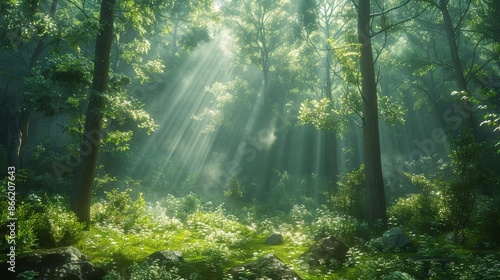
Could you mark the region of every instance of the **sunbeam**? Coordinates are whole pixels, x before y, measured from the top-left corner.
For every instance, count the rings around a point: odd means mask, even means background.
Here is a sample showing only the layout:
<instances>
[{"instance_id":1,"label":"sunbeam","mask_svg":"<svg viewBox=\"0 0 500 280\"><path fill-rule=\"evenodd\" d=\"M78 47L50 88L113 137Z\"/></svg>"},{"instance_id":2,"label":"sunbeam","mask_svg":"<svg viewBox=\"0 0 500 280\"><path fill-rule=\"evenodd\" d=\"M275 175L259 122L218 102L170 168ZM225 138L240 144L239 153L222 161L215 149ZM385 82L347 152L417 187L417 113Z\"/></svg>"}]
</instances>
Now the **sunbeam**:
<instances>
[{"instance_id":1,"label":"sunbeam","mask_svg":"<svg viewBox=\"0 0 500 280\"><path fill-rule=\"evenodd\" d=\"M337 279L500 279L500 112L500 27L500 0L465 1L271 0L77 1L32 1L8 0L0 3L0 162L5 176L0 176L0 217L5 223L0 229L0 274L3 279L149 280L292 279L316 280Z\"/></svg>"}]
</instances>

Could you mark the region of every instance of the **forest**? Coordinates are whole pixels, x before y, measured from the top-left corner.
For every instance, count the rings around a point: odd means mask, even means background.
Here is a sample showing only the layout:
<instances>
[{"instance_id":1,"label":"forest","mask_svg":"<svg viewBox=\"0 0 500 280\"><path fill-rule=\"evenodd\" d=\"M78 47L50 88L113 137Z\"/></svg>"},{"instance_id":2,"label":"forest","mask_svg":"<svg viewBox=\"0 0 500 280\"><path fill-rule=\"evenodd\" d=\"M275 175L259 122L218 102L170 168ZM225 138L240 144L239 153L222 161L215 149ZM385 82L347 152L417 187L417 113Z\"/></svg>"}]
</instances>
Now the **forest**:
<instances>
[{"instance_id":1,"label":"forest","mask_svg":"<svg viewBox=\"0 0 500 280\"><path fill-rule=\"evenodd\" d=\"M1 279L139 280L144 279L224 280L237 279L374 279L401 280L438 279L500 279L500 0L53 0L0 0L0 217Z\"/></svg>"}]
</instances>

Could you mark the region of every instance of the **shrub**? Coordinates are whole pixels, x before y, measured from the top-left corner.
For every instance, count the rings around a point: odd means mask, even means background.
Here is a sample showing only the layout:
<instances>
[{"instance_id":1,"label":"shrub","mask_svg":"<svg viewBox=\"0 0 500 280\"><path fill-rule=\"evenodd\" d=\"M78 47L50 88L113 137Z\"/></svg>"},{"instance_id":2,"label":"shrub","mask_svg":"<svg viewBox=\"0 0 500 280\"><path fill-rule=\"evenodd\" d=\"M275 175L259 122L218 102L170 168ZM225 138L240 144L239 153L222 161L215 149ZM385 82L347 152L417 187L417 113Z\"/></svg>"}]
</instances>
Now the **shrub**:
<instances>
[{"instance_id":1,"label":"shrub","mask_svg":"<svg viewBox=\"0 0 500 280\"><path fill-rule=\"evenodd\" d=\"M397 223L412 231L423 233L435 234L439 232L441 225L439 218L439 209L434 201L435 201L424 196L424 195L420 193L418 194L411 194L406 197L397 199L394 204L389 207L387 211L390 217L396 220Z\"/></svg>"},{"instance_id":2,"label":"shrub","mask_svg":"<svg viewBox=\"0 0 500 280\"><path fill-rule=\"evenodd\" d=\"M106 192L106 199L102 201L94 203L91 207L91 221L99 223L108 223L117 226L126 231L128 231L135 227L138 221L142 218L144 218L145 206L145 202L140 192L135 202L130 196L131 188L121 192L114 188L112 191Z\"/></svg>"},{"instance_id":3,"label":"shrub","mask_svg":"<svg viewBox=\"0 0 500 280\"><path fill-rule=\"evenodd\" d=\"M24 202L20 202L19 199L16 203L17 228L16 237L16 249L22 252L30 249L39 247L37 237L35 233L36 220L34 216L34 211L32 211L30 203ZM0 244L0 249L3 250L9 248L8 238L9 228L5 226L0 228L0 234L2 237ZM1 209L8 209L8 199L2 199L0 202ZM0 217L3 221L7 221L8 215L8 211L0 211ZM7 189L3 187L0 190L0 197L7 197ZM2 180L0 183L3 186L7 185L6 181Z\"/></svg>"},{"instance_id":4,"label":"shrub","mask_svg":"<svg viewBox=\"0 0 500 280\"><path fill-rule=\"evenodd\" d=\"M243 192L240 181L238 180L236 176L232 176L229 184L224 192L224 196L229 199L235 200L239 200L243 199Z\"/></svg>"},{"instance_id":5,"label":"shrub","mask_svg":"<svg viewBox=\"0 0 500 280\"><path fill-rule=\"evenodd\" d=\"M201 209L201 201L194 193L190 193L181 199L181 208L182 212L186 214L190 214L195 212Z\"/></svg>"},{"instance_id":6,"label":"shrub","mask_svg":"<svg viewBox=\"0 0 500 280\"><path fill-rule=\"evenodd\" d=\"M44 243L44 239L51 238L50 231L45 234L40 232L39 228L47 224L45 222L39 223L40 219L33 215L34 216L29 215L22 205L16 210L19 216L18 220L18 224L16 236L16 250L25 251L35 248L43 247L47 247ZM51 244L52 247L56 245Z\"/></svg>"},{"instance_id":7,"label":"shrub","mask_svg":"<svg viewBox=\"0 0 500 280\"><path fill-rule=\"evenodd\" d=\"M229 256L226 248L214 247L210 247L205 249L201 254L207 258L204 261L204 265L209 271L215 275L223 275L224 271L229 259Z\"/></svg>"},{"instance_id":8,"label":"shrub","mask_svg":"<svg viewBox=\"0 0 500 280\"><path fill-rule=\"evenodd\" d=\"M451 244L447 243L442 244L438 242L437 238L426 234L411 234L410 238L416 246L417 254L420 256L430 258L439 258L444 256L449 257L453 256L454 254L453 250L454 248Z\"/></svg>"},{"instance_id":9,"label":"shrub","mask_svg":"<svg viewBox=\"0 0 500 280\"><path fill-rule=\"evenodd\" d=\"M161 206L165 208L167 213L170 217L174 217L179 219L185 221L189 215L193 213L202 209L201 201L196 194L190 193L184 197L178 198L170 194L161 202Z\"/></svg>"},{"instance_id":10,"label":"shrub","mask_svg":"<svg viewBox=\"0 0 500 280\"><path fill-rule=\"evenodd\" d=\"M312 220L312 214L304 205L300 205L294 204L296 205L293 205L292 209L289 214L292 220L297 224L310 223Z\"/></svg>"},{"instance_id":11,"label":"shrub","mask_svg":"<svg viewBox=\"0 0 500 280\"><path fill-rule=\"evenodd\" d=\"M398 223L410 230L422 233L438 234L442 226L439 215L442 207L441 202L441 196L435 185L422 175L414 175L406 173L406 176L411 180L412 184L422 192L414 194L410 194L405 197L399 198L387 210L389 216Z\"/></svg>"},{"instance_id":12,"label":"shrub","mask_svg":"<svg viewBox=\"0 0 500 280\"><path fill-rule=\"evenodd\" d=\"M269 197L267 197L267 203L269 203L269 210L284 213L290 211L294 203L294 199L298 196L297 192L299 192L298 188L291 188L292 185L294 185L295 178L292 177L287 171L283 171L275 170L275 177L277 174L277 182L272 185L270 192ZM268 213L270 212L266 211Z\"/></svg>"},{"instance_id":13,"label":"shrub","mask_svg":"<svg viewBox=\"0 0 500 280\"><path fill-rule=\"evenodd\" d=\"M25 251L36 248L49 248L61 246L68 246L76 244L83 236L83 224L78 222L75 214L66 208L61 197L47 198L44 203L39 196L31 194L25 201L18 204L16 211L18 222L16 241L17 248L21 251Z\"/></svg>"},{"instance_id":14,"label":"shrub","mask_svg":"<svg viewBox=\"0 0 500 280\"><path fill-rule=\"evenodd\" d=\"M471 215L475 208L477 190L477 186L492 180L493 176L491 171L483 160L485 156L485 149L483 143L477 142L472 132L468 131L456 136L451 143L453 149L450 154L452 171L455 177L452 181L443 184L443 193L444 215L453 228L453 242L459 241L459 234L464 241L464 229L469 224Z\"/></svg>"},{"instance_id":15,"label":"shrub","mask_svg":"<svg viewBox=\"0 0 500 280\"><path fill-rule=\"evenodd\" d=\"M53 203L49 202L46 207L45 218L48 222L50 226L50 231L55 241L55 244L57 247L62 246L67 246L75 244L82 238L83 234L84 225L78 222L77 218L74 212L70 211L64 207L60 201Z\"/></svg>"},{"instance_id":16,"label":"shrub","mask_svg":"<svg viewBox=\"0 0 500 280\"><path fill-rule=\"evenodd\" d=\"M470 280L495 279L500 279L500 255L499 253L482 256L470 255L462 255L459 257L454 257L453 260L446 264L438 262L430 262L425 264L418 260L402 259L398 256L372 258L365 256L358 250L351 249L349 252L349 263L352 268L348 270L345 276L349 279L402 279L427 279L434 280L447 279ZM353 262L353 255L355 259Z\"/></svg>"},{"instance_id":17,"label":"shrub","mask_svg":"<svg viewBox=\"0 0 500 280\"><path fill-rule=\"evenodd\" d=\"M248 235L249 237L252 232L248 227L243 225L237 221L236 217L224 214L221 208L212 212L202 212L200 211L193 213L188 217L186 222L187 228L193 232L195 237L202 239L206 242L214 244L217 243L226 243L231 246L235 246L244 241Z\"/></svg>"},{"instance_id":18,"label":"shrub","mask_svg":"<svg viewBox=\"0 0 500 280\"><path fill-rule=\"evenodd\" d=\"M465 241L465 227L469 224L471 215L475 208L476 198L476 191L468 184L460 182L445 183L443 194L443 199L444 209L443 213L447 222L453 227L453 242Z\"/></svg>"},{"instance_id":19,"label":"shrub","mask_svg":"<svg viewBox=\"0 0 500 280\"><path fill-rule=\"evenodd\" d=\"M160 280L169 279L173 280L182 278L178 274L178 269L175 267L170 268L168 270L161 266L157 260L147 261L141 264L136 264L131 267L130 280L141 280L145 279L152 280Z\"/></svg>"},{"instance_id":20,"label":"shrub","mask_svg":"<svg viewBox=\"0 0 500 280\"><path fill-rule=\"evenodd\" d=\"M39 279L39 273L35 271L31 270L29 270L18 274L17 279L24 280L34 280Z\"/></svg>"},{"instance_id":21,"label":"shrub","mask_svg":"<svg viewBox=\"0 0 500 280\"><path fill-rule=\"evenodd\" d=\"M399 280L408 279L408 280L413 279L412 275L419 274L422 267L420 263L415 261L406 261L396 256L397 257L385 258L378 258L374 259L370 258L363 258L355 265L353 270L350 271L348 279L401 279Z\"/></svg>"},{"instance_id":22,"label":"shrub","mask_svg":"<svg viewBox=\"0 0 500 280\"><path fill-rule=\"evenodd\" d=\"M481 235L489 241L500 242L500 235L497 233L500 232L500 195L492 197L480 196L477 201L477 208L475 220L477 221L477 227Z\"/></svg>"},{"instance_id":23,"label":"shrub","mask_svg":"<svg viewBox=\"0 0 500 280\"><path fill-rule=\"evenodd\" d=\"M361 165L359 169L341 175L341 179L337 182L338 188L331 199L335 207L336 207L344 214L358 218L364 218L368 212L368 208L366 192L364 186L365 178L363 170L365 165Z\"/></svg>"},{"instance_id":24,"label":"shrub","mask_svg":"<svg viewBox=\"0 0 500 280\"><path fill-rule=\"evenodd\" d=\"M326 237L330 235L334 235L341 240L347 244L352 245L356 243L356 238L364 235L367 231L368 227L366 223L360 223L356 218L346 215L339 215L332 212L326 209L319 209L317 217L311 224L311 233L315 238L319 238Z\"/></svg>"}]
</instances>

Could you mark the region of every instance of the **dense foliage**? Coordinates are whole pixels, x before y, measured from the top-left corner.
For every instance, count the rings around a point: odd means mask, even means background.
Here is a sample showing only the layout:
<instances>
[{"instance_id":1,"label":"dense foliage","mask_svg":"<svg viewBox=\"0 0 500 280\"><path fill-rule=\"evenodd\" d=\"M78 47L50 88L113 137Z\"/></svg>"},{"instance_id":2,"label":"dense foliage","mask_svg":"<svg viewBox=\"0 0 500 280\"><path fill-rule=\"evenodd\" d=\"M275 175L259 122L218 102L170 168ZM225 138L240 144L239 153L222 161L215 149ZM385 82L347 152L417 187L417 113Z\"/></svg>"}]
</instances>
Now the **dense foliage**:
<instances>
[{"instance_id":1,"label":"dense foliage","mask_svg":"<svg viewBox=\"0 0 500 280\"><path fill-rule=\"evenodd\" d=\"M500 1L488 0L393 0L383 1L353 0L224 0L126 1L10 0L0 2L0 165L2 169L0 211L1 221L7 221L14 212L17 219L15 251L18 255L63 246L75 246L106 272L104 279L232 279L229 270L273 253L304 279L500 279L500 174L500 110ZM349 247L345 262L331 261L313 265L301 255L317 241L333 235ZM411 243L402 249L388 249L380 239L386 230L397 227L408 235ZM185 261L169 266L146 257L161 249L181 252ZM2 263L11 249L9 227L0 227ZM279 232L286 242L273 246L263 244L267 236ZM36 279L37 271L26 271L21 279Z\"/></svg>"}]
</instances>

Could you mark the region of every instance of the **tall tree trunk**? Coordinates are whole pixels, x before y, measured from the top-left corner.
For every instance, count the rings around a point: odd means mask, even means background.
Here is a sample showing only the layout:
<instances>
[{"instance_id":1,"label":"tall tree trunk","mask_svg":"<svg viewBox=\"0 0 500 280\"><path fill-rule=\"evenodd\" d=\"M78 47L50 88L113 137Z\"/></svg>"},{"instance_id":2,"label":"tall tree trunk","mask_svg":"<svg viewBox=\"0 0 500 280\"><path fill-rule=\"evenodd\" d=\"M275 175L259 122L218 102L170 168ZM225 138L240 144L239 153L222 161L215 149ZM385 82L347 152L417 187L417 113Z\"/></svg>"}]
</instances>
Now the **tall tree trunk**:
<instances>
[{"instance_id":1,"label":"tall tree trunk","mask_svg":"<svg viewBox=\"0 0 500 280\"><path fill-rule=\"evenodd\" d=\"M361 88L363 121L363 145L365 169L365 179L367 186L371 213L369 219L370 224L374 225L377 220L381 220L385 226L387 221L386 212L385 194L382 171L380 149L377 96L375 77L374 64L371 41L370 26L370 0L360 0L358 8L358 40L361 45L360 67L361 75Z\"/></svg>"},{"instance_id":2,"label":"tall tree trunk","mask_svg":"<svg viewBox=\"0 0 500 280\"><path fill-rule=\"evenodd\" d=\"M451 57L452 63L454 69L455 77L459 91L463 91L468 92L468 87L467 82L465 78L463 69L458 51L458 47L454 30L453 26L447 5L449 0L441 0L439 5L442 15ZM467 100L463 100L462 105L466 116L464 120L465 125L464 127L474 130L474 124L472 115L471 110L471 103Z\"/></svg>"},{"instance_id":3,"label":"tall tree trunk","mask_svg":"<svg viewBox=\"0 0 500 280\"><path fill-rule=\"evenodd\" d=\"M440 7L442 14L450 52L452 62L454 69L456 81L459 89L463 91L467 91L467 83L463 74L463 68L460 59L453 26L451 20L447 6L448 0L440 0Z\"/></svg>"},{"instance_id":4,"label":"tall tree trunk","mask_svg":"<svg viewBox=\"0 0 500 280\"><path fill-rule=\"evenodd\" d=\"M114 8L117 0L103 0L101 5L100 14L100 25L101 29L97 36L92 86L92 91L89 98L89 103L86 115L84 134L82 141L80 154L82 162L75 177L72 201L72 209L76 214L80 222L84 222L88 230L90 226L90 208L92 187L95 176L95 172L102 131L102 126L104 114L105 102L104 94L108 89L108 80L110 64L110 57L113 35Z\"/></svg>"}]
</instances>

